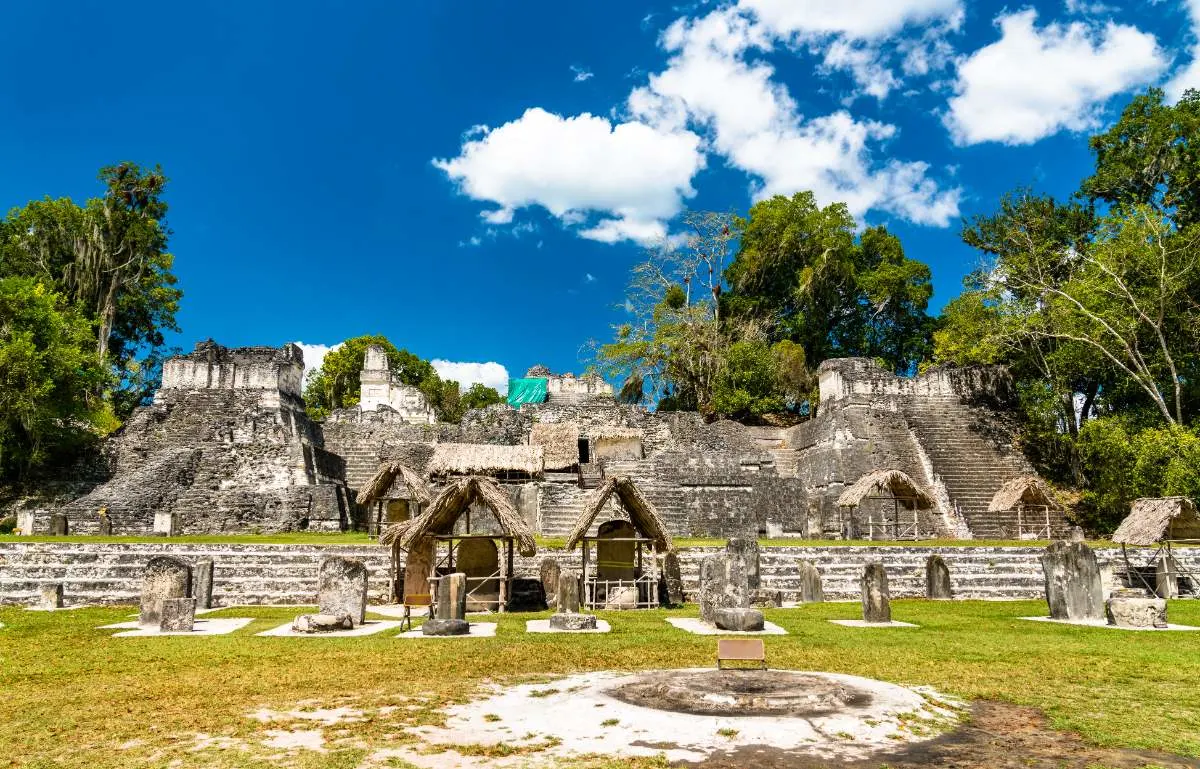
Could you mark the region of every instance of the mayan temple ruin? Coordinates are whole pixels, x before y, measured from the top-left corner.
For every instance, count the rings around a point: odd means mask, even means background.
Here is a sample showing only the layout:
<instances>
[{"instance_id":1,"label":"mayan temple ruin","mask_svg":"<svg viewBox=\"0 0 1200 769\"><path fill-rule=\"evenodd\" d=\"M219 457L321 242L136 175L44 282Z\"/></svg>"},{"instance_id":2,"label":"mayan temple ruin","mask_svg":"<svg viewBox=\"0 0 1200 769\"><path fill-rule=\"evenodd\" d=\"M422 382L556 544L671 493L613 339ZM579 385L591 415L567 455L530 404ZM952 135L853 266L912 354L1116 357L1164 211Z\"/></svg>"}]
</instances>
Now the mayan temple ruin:
<instances>
[{"instance_id":1,"label":"mayan temple ruin","mask_svg":"<svg viewBox=\"0 0 1200 769\"><path fill-rule=\"evenodd\" d=\"M834 359L819 367L820 407L815 418L790 427L746 426L726 420L708 424L697 413L655 412L615 401L611 386L596 377L556 376L540 365L512 383L508 403L468 412L459 424L438 423L421 393L390 378L383 349L371 348L366 354L360 404L314 423L300 398L303 363L298 346L225 348L210 341L166 362L154 403L139 410L63 488L64 504L27 513L22 528L45 533L55 513L65 515L72 533L95 533L103 510L115 533L149 533L168 514L177 533L359 529L372 532L420 513L420 503L400 479L362 504L355 501L384 462L399 462L437 488L462 475L489 475L500 482L531 529L544 536L565 537L582 511L585 497L608 477L630 476L658 511L673 536L787 535L814 538L922 539L1058 536L1067 525L1060 510L1023 492L1042 486L1012 441L1010 418L1011 381L1003 368L935 369L913 379L898 378L867 359Z\"/></svg>"}]
</instances>

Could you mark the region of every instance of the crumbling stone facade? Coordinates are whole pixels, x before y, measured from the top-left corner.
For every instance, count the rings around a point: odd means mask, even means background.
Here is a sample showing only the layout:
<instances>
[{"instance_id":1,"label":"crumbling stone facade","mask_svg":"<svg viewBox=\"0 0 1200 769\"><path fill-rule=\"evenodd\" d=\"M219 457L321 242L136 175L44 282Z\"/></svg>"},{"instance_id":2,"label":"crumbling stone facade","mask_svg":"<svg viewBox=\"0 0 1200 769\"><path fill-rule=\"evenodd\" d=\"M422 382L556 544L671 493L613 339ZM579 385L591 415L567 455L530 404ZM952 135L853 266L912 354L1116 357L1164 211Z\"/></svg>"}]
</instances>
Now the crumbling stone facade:
<instances>
[{"instance_id":1,"label":"crumbling stone facade","mask_svg":"<svg viewBox=\"0 0 1200 769\"><path fill-rule=\"evenodd\" d=\"M846 515L885 516L900 504L886 498L868 500L852 511L837 504L842 491L873 470L901 470L936 501L932 507L899 514L916 536L1015 537L986 507L1003 482L1033 470L1012 444L1011 381L1003 368L938 369L912 379L896 377L865 358L826 361L820 368L820 406L815 418L789 428L745 426L724 420L709 424L695 413L658 413L616 402L608 389L589 384L516 409L504 404L469 412L459 424L430 422L419 408L394 408L389 393L377 392L372 406L335 411L320 425L309 421L300 398L301 355L298 347L225 349L209 342L165 365L163 387L152 406L138 412L104 450L110 476L89 493L64 506L74 532L92 530L98 508L107 506L116 532L149 531L155 510L177 512L182 532L372 527L371 512L350 502L385 461L398 460L426 475L436 444L529 445L535 424L556 423L558 466L537 474L494 468L532 528L546 536L563 536L572 528L590 492L604 476L630 475L675 535L708 536L785 533L813 538L842 536ZM577 445L579 463L564 468L560 457ZM364 372L364 391L379 384ZM386 370L386 360L369 360L374 369ZM1066 524L1058 514L1055 534Z\"/></svg>"}]
</instances>

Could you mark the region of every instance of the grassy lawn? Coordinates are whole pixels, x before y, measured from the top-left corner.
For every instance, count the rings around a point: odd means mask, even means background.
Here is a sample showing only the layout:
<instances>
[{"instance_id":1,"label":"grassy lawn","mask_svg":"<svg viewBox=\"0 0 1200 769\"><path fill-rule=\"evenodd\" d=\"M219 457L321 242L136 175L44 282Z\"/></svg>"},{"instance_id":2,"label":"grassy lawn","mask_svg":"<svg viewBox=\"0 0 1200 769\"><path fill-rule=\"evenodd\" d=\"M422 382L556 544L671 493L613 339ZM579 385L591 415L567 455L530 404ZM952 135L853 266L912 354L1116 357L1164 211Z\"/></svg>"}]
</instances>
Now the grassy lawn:
<instances>
[{"instance_id":1,"label":"grassy lawn","mask_svg":"<svg viewBox=\"0 0 1200 769\"><path fill-rule=\"evenodd\" d=\"M497 638L472 640L396 640L390 631L375 636L341 639L256 638L252 634L289 621L300 609L228 609L214 616L256 617L254 624L232 635L219 637L115 639L94 626L125 620L129 607L41 613L5 607L0 614L0 765L30 767L241 766L358 767L372 751L412 741L405 728L438 720L437 706L468 698L486 681L514 681L584 670L712 666L715 640L686 634L664 623L665 615L695 615L695 609L600 614L614 626L611 634L571 636L525 634L524 621L541 615L501 615ZM1043 602L893 602L894 617L922 625L920 629L856 629L832 625L824 620L859 616L857 603L816 604L766 613L790 635L765 638L771 667L850 673L899 683L928 685L966 699L998 699L1044 709L1056 727L1077 731L1093 744L1162 750L1200 757L1200 633L1137 633L1026 622L1017 617L1045 614ZM282 751L262 745L267 728L312 729L313 723L263 723L247 716L260 708L282 711L316 707L358 707L367 719L323 728L328 753L301 751L270 759ZM1175 601L1170 608L1173 622L1200 625L1200 601ZM580 766L661 767L656 761L597 761Z\"/></svg>"},{"instance_id":2,"label":"grassy lawn","mask_svg":"<svg viewBox=\"0 0 1200 769\"><path fill-rule=\"evenodd\" d=\"M125 543L236 544L366 545L377 544L376 538L361 532L333 533L307 532L291 532L272 534L190 535L173 537L135 536L117 536L105 537L82 535L59 537L44 535L26 536L0 535L0 544L12 542ZM955 539L911 541L881 541L777 538L759 540L761 547L911 547L915 546L930 547L1046 547L1050 541L1016 540L969 540ZM725 538L674 538L676 547L724 547ZM538 536L537 540L539 548L561 548L565 546L565 538ZM1092 548L1112 548L1114 544L1105 540L1087 542Z\"/></svg>"}]
</instances>

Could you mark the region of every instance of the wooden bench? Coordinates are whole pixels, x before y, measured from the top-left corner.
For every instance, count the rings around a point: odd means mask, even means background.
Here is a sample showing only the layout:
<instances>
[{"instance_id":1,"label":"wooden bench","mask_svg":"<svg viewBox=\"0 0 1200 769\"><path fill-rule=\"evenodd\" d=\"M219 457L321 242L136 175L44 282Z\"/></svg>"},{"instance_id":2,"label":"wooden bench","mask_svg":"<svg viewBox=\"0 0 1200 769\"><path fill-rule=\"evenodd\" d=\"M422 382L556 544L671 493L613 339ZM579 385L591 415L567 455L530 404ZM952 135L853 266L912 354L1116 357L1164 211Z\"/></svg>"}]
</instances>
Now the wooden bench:
<instances>
[{"instance_id":1,"label":"wooden bench","mask_svg":"<svg viewBox=\"0 0 1200 769\"><path fill-rule=\"evenodd\" d=\"M723 669L722 662L752 662L757 663L756 668L766 670L765 647L763 639L724 639L718 640L717 655L717 661L718 669Z\"/></svg>"},{"instance_id":2,"label":"wooden bench","mask_svg":"<svg viewBox=\"0 0 1200 769\"><path fill-rule=\"evenodd\" d=\"M405 594L403 601L404 612L401 621L400 631L411 629L412 608L430 607L430 617L432 614L432 596L429 594Z\"/></svg>"}]
</instances>

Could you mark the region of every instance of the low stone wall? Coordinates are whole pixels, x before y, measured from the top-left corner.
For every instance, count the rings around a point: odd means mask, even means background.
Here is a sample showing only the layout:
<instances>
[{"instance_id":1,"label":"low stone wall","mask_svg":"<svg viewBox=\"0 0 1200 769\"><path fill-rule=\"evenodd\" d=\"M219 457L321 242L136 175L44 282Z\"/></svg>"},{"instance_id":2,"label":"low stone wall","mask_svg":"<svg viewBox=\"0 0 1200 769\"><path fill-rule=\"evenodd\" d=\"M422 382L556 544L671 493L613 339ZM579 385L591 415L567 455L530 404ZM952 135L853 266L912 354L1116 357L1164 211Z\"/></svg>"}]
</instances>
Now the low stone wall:
<instances>
[{"instance_id":1,"label":"low stone wall","mask_svg":"<svg viewBox=\"0 0 1200 769\"><path fill-rule=\"evenodd\" d=\"M193 561L210 557L214 562L214 605L221 606L240 604L303 604L316 602L318 562L326 555L340 555L363 559L369 570L372 601L383 601L388 594L389 549L371 545L353 546L143 543L139 544L16 542L0 543L0 604L33 603L43 583L62 582L67 605L137 603L145 563L154 555L169 554ZM786 601L799 599L798 563L810 561L820 572L827 600L858 600L860 574L867 563L880 560L888 571L891 594L897 598L924 596L925 560L935 552L946 561L956 599L1042 599L1044 578L1038 558L1042 548L1007 547L774 547L762 549L761 574L763 588L781 590ZM536 578L541 559L552 556L564 566L580 568L580 553L554 549L516 560L517 575ZM697 589L700 559L718 548L688 548L679 552L686 592L692 597ZM1110 584L1113 567L1120 564L1119 550L1100 550L1097 556ZM1190 570L1200 572L1200 549L1177 550L1177 557Z\"/></svg>"}]
</instances>

